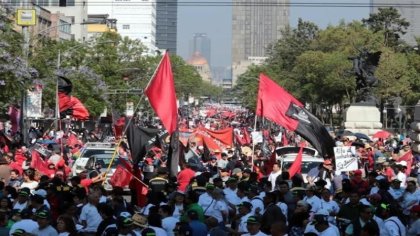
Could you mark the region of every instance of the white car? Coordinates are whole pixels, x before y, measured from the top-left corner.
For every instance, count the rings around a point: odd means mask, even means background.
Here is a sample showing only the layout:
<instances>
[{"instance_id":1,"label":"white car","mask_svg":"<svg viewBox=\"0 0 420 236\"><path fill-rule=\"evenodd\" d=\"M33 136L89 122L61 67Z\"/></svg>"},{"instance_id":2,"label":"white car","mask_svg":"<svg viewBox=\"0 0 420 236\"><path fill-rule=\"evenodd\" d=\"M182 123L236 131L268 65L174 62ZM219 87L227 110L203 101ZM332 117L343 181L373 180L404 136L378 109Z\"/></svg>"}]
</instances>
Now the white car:
<instances>
[{"instance_id":1,"label":"white car","mask_svg":"<svg viewBox=\"0 0 420 236\"><path fill-rule=\"evenodd\" d=\"M84 171L91 171L96 170L96 165L100 164L100 172L105 172L109 165L116 150L115 144L111 143L105 143L89 142L91 143L86 143L84 147L81 151L80 157L76 159L72 167L72 175L74 176L79 174ZM110 185L109 180L112 176L118 164L118 152L116 155L111 166L110 171L107 173L107 177L105 181L104 188L107 190L112 190L112 186Z\"/></svg>"},{"instance_id":2,"label":"white car","mask_svg":"<svg viewBox=\"0 0 420 236\"><path fill-rule=\"evenodd\" d=\"M316 150L312 148L303 148L302 162L301 171L303 178L304 182L307 183L306 175L311 169L316 167L323 163L324 159L320 156ZM296 158L300 148L296 147L289 146L287 147L283 147L276 149L277 160L280 162L280 166L281 170L288 170Z\"/></svg>"}]
</instances>

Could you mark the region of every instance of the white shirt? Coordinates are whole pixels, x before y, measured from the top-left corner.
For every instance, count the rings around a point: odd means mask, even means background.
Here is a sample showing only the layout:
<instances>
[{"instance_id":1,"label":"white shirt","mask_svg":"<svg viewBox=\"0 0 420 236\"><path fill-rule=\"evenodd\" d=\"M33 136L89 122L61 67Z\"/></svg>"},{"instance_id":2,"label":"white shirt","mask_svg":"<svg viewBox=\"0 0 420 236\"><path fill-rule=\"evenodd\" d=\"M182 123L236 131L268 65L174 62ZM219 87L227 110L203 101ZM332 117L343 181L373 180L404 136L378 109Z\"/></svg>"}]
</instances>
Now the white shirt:
<instances>
[{"instance_id":1,"label":"white shirt","mask_svg":"<svg viewBox=\"0 0 420 236\"><path fill-rule=\"evenodd\" d=\"M404 189L395 189L391 187L388 191L395 200L399 199L402 195L403 197L404 191Z\"/></svg>"},{"instance_id":2,"label":"white shirt","mask_svg":"<svg viewBox=\"0 0 420 236\"><path fill-rule=\"evenodd\" d=\"M220 200L214 200L211 204L207 209L207 210L204 214L205 216L209 216L213 217L217 219L219 223L223 222L223 213L227 213L228 211L228 207L224 201Z\"/></svg>"},{"instance_id":3,"label":"white shirt","mask_svg":"<svg viewBox=\"0 0 420 236\"><path fill-rule=\"evenodd\" d=\"M401 181L400 186L401 188L405 188L406 186L406 181L407 177L406 174L400 171L399 171L396 177L397 179Z\"/></svg>"},{"instance_id":4,"label":"white shirt","mask_svg":"<svg viewBox=\"0 0 420 236\"><path fill-rule=\"evenodd\" d=\"M50 225L42 229L39 229L38 227L31 232L32 234L40 236L58 236L58 233L56 229Z\"/></svg>"},{"instance_id":5,"label":"white shirt","mask_svg":"<svg viewBox=\"0 0 420 236\"><path fill-rule=\"evenodd\" d=\"M173 213L172 216L176 218L180 219L181 215L181 212L182 214L184 208L183 204L175 204L174 207L175 208Z\"/></svg>"},{"instance_id":6,"label":"white shirt","mask_svg":"<svg viewBox=\"0 0 420 236\"><path fill-rule=\"evenodd\" d=\"M337 227L331 224L329 224L329 227L325 230L321 232L317 231L315 227L316 226L312 224L308 224L305 229L305 234L308 233L314 233L318 235L319 236L339 236L340 234L340 233Z\"/></svg>"},{"instance_id":7,"label":"white shirt","mask_svg":"<svg viewBox=\"0 0 420 236\"><path fill-rule=\"evenodd\" d=\"M406 228L397 217L394 216L389 218L384 221L384 232L383 236L405 236L406 234Z\"/></svg>"},{"instance_id":8,"label":"white shirt","mask_svg":"<svg viewBox=\"0 0 420 236\"><path fill-rule=\"evenodd\" d=\"M38 187L38 182L36 181L32 181L30 182L22 182L21 186L19 187L21 188L25 188L25 187L30 189L32 195L33 194L34 194L35 189Z\"/></svg>"},{"instance_id":9,"label":"white shirt","mask_svg":"<svg viewBox=\"0 0 420 236\"><path fill-rule=\"evenodd\" d=\"M243 236L269 236L265 234L264 233L260 231L257 233L252 235L249 233L243 234Z\"/></svg>"},{"instance_id":10,"label":"white shirt","mask_svg":"<svg viewBox=\"0 0 420 236\"><path fill-rule=\"evenodd\" d=\"M23 203L22 204L18 202L17 201L13 207L13 209L17 209L17 210L21 211L27 207L28 203L27 201Z\"/></svg>"},{"instance_id":11,"label":"white shirt","mask_svg":"<svg viewBox=\"0 0 420 236\"><path fill-rule=\"evenodd\" d=\"M252 207L251 211L254 216L256 213L256 209L260 209L259 213L262 214L264 211L264 204L262 199L258 197L255 197L250 201L253 207Z\"/></svg>"},{"instance_id":12,"label":"white shirt","mask_svg":"<svg viewBox=\"0 0 420 236\"><path fill-rule=\"evenodd\" d=\"M238 227L238 232L241 233L246 233L248 232L247 227L247 221L250 216L252 216L252 213L251 212L241 217L240 220Z\"/></svg>"},{"instance_id":13,"label":"white shirt","mask_svg":"<svg viewBox=\"0 0 420 236\"><path fill-rule=\"evenodd\" d=\"M97 207L89 203L85 204L87 205L84 205L81 211L80 218L79 217L80 222L85 221L86 221L86 227L81 230L84 232L96 232L98 227L102 220L102 218L98 212Z\"/></svg>"},{"instance_id":14,"label":"white shirt","mask_svg":"<svg viewBox=\"0 0 420 236\"><path fill-rule=\"evenodd\" d=\"M152 226L149 226L147 227L151 228L155 231L156 235L157 236L167 236L167 234L165 230L161 228Z\"/></svg>"},{"instance_id":15,"label":"white shirt","mask_svg":"<svg viewBox=\"0 0 420 236\"><path fill-rule=\"evenodd\" d=\"M29 219L23 219L13 224L10 229L9 234L10 236L18 229L22 229L26 231L27 232L31 232L37 228L38 228L38 224L36 221Z\"/></svg>"},{"instance_id":16,"label":"white shirt","mask_svg":"<svg viewBox=\"0 0 420 236\"><path fill-rule=\"evenodd\" d=\"M411 193L407 191L403 194L403 200L401 204L402 208L403 208L403 212L405 215L409 215L410 214L409 210L415 205L419 204L420 200L420 191L418 188L415 192Z\"/></svg>"},{"instance_id":17,"label":"white shirt","mask_svg":"<svg viewBox=\"0 0 420 236\"><path fill-rule=\"evenodd\" d=\"M172 216L170 216L162 219L162 227L166 232L168 236L174 236L174 232L173 231L176 225L179 221L179 219Z\"/></svg>"},{"instance_id":18,"label":"white shirt","mask_svg":"<svg viewBox=\"0 0 420 236\"><path fill-rule=\"evenodd\" d=\"M288 208L286 204L282 202L278 202L276 205L280 208L283 214L286 218L286 222L287 222L288 214Z\"/></svg>"},{"instance_id":19,"label":"white shirt","mask_svg":"<svg viewBox=\"0 0 420 236\"><path fill-rule=\"evenodd\" d=\"M268 178L268 181L272 182L271 183L271 191L274 191L276 186L276 181L277 177L281 174L281 171L276 171L278 172L271 172Z\"/></svg>"},{"instance_id":20,"label":"white shirt","mask_svg":"<svg viewBox=\"0 0 420 236\"><path fill-rule=\"evenodd\" d=\"M206 192L202 194L199 197L198 206L199 204L202 208L204 212L205 211L209 205L210 205L213 200L213 198Z\"/></svg>"},{"instance_id":21,"label":"white shirt","mask_svg":"<svg viewBox=\"0 0 420 236\"><path fill-rule=\"evenodd\" d=\"M337 214L339 212L340 208L336 202L332 200L328 201L328 202L323 199L321 201L321 209L327 210L329 213L333 213ZM328 219L329 223L336 225L335 217L333 216L329 216Z\"/></svg>"},{"instance_id":22,"label":"white shirt","mask_svg":"<svg viewBox=\"0 0 420 236\"><path fill-rule=\"evenodd\" d=\"M311 205L311 210L309 211L313 212L317 212L321 207L321 201L318 197L314 195L315 196L309 197L305 196L303 200L304 201L310 205Z\"/></svg>"},{"instance_id":23,"label":"white shirt","mask_svg":"<svg viewBox=\"0 0 420 236\"><path fill-rule=\"evenodd\" d=\"M231 204L235 205L235 206L240 204L241 203L241 199L237 196L236 191L237 190L233 190L230 188L226 188L223 190L225 197L225 199Z\"/></svg>"}]
</instances>

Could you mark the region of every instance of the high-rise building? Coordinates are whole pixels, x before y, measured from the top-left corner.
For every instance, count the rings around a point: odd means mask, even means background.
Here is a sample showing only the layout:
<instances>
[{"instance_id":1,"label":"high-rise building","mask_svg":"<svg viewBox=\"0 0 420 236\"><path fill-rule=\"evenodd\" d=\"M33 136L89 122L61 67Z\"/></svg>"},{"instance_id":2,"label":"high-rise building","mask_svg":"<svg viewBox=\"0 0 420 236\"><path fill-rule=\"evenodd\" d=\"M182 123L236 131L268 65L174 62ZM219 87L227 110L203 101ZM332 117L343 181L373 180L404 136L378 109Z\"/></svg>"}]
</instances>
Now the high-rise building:
<instances>
[{"instance_id":1,"label":"high-rise building","mask_svg":"<svg viewBox=\"0 0 420 236\"><path fill-rule=\"evenodd\" d=\"M240 61L246 61L251 57L266 57L266 50L269 45L276 42L281 36L281 32L289 23L289 0L238 0L233 4L232 25L232 70L235 70L238 64L245 64ZM232 76L233 84L235 84L237 78Z\"/></svg>"},{"instance_id":2,"label":"high-rise building","mask_svg":"<svg viewBox=\"0 0 420 236\"><path fill-rule=\"evenodd\" d=\"M171 54L176 54L177 52L177 0L157 0L156 5L156 47L160 49L168 49Z\"/></svg>"},{"instance_id":3,"label":"high-rise building","mask_svg":"<svg viewBox=\"0 0 420 236\"><path fill-rule=\"evenodd\" d=\"M119 34L123 37L127 37L140 40L148 49L148 53L153 53L156 49L156 0L132 0L128 1L114 0L89 0L88 3L89 6L88 11L89 15L109 14L109 18L116 20L116 27Z\"/></svg>"},{"instance_id":4,"label":"high-rise building","mask_svg":"<svg viewBox=\"0 0 420 236\"><path fill-rule=\"evenodd\" d=\"M371 6L371 13L377 13L379 8L384 7L393 7L397 9L401 15L401 17L406 19L410 24L405 35L401 38L411 45L417 45L415 37L420 37L420 8L418 7L419 1L417 0L397 0L399 1L393 0L370 0Z\"/></svg>"},{"instance_id":5,"label":"high-rise building","mask_svg":"<svg viewBox=\"0 0 420 236\"><path fill-rule=\"evenodd\" d=\"M195 52L199 52L203 57L205 57L209 65L211 65L211 41L207 35L206 33L195 33L190 41L189 50L189 55L193 55Z\"/></svg>"}]
</instances>

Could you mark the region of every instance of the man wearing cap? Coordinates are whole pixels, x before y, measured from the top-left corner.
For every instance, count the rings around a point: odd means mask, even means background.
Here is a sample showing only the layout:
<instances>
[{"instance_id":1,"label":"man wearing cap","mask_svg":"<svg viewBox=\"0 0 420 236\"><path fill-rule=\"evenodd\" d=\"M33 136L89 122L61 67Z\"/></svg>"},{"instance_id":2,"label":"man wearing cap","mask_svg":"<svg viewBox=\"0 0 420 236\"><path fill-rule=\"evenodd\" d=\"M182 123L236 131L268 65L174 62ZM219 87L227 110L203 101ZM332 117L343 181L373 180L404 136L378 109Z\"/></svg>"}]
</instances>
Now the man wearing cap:
<instances>
[{"instance_id":1,"label":"man wearing cap","mask_svg":"<svg viewBox=\"0 0 420 236\"><path fill-rule=\"evenodd\" d=\"M303 201L304 201L310 205L311 205L311 209L310 211L314 213L318 211L321 207L321 201L315 194L317 190L316 186L312 186L308 185L306 189L306 195L303 199Z\"/></svg>"},{"instance_id":2,"label":"man wearing cap","mask_svg":"<svg viewBox=\"0 0 420 236\"><path fill-rule=\"evenodd\" d=\"M23 188L19 190L18 195L17 201L14 203L13 208L14 209L18 210L22 210L28 207L28 202L30 193L30 189L28 188Z\"/></svg>"},{"instance_id":3,"label":"man wearing cap","mask_svg":"<svg viewBox=\"0 0 420 236\"><path fill-rule=\"evenodd\" d=\"M32 211L28 208L16 213L20 215L19 216L20 220L13 224L10 229L9 234L12 235L15 231L19 229L23 229L26 232L31 232L37 228L38 228L38 226L37 222L32 219Z\"/></svg>"},{"instance_id":4,"label":"man wearing cap","mask_svg":"<svg viewBox=\"0 0 420 236\"><path fill-rule=\"evenodd\" d=\"M32 234L36 235L45 236L56 236L59 234L58 233L55 228L50 225L51 217L49 211L45 210L44 210L37 212L35 215L37 220L38 226L35 230L32 231Z\"/></svg>"},{"instance_id":5,"label":"man wearing cap","mask_svg":"<svg viewBox=\"0 0 420 236\"><path fill-rule=\"evenodd\" d=\"M148 227L147 217L138 213L135 213L132 217L133 227L133 231L137 234L135 235L140 235L142 231L143 230Z\"/></svg>"},{"instance_id":6,"label":"man wearing cap","mask_svg":"<svg viewBox=\"0 0 420 236\"><path fill-rule=\"evenodd\" d=\"M407 231L407 236L416 236L420 235L420 205L414 205L410 210L410 214L411 222L412 222L409 226L408 230Z\"/></svg>"},{"instance_id":7,"label":"man wearing cap","mask_svg":"<svg viewBox=\"0 0 420 236\"><path fill-rule=\"evenodd\" d=\"M159 167L157 171L157 176L149 180L149 187L151 191L156 193L159 192L163 192L166 190L166 186L168 183L168 169L165 167Z\"/></svg>"},{"instance_id":8,"label":"man wearing cap","mask_svg":"<svg viewBox=\"0 0 420 236\"><path fill-rule=\"evenodd\" d=\"M199 198L198 203L202 208L204 210L208 208L214 200L212 196L213 192L215 188L215 187L213 184L209 183L206 186L206 192L200 195Z\"/></svg>"},{"instance_id":9,"label":"man wearing cap","mask_svg":"<svg viewBox=\"0 0 420 236\"><path fill-rule=\"evenodd\" d=\"M96 192L92 192L88 197L88 202L87 204L83 206L80 216L80 222L83 227L81 231L85 233L83 234L87 236L94 235L95 235L98 227L102 220L102 218L99 213L96 206L99 204L100 195Z\"/></svg>"},{"instance_id":10,"label":"man wearing cap","mask_svg":"<svg viewBox=\"0 0 420 236\"><path fill-rule=\"evenodd\" d=\"M248 232L247 227L247 222L248 218L252 216L252 204L248 202L242 202L237 206L238 208L238 212L239 214L237 215L238 219L238 224L237 231L239 234L243 234Z\"/></svg>"},{"instance_id":11,"label":"man wearing cap","mask_svg":"<svg viewBox=\"0 0 420 236\"><path fill-rule=\"evenodd\" d=\"M132 231L133 221L130 217L120 216L118 217L117 218L117 228L120 236L136 236L136 234Z\"/></svg>"},{"instance_id":12,"label":"man wearing cap","mask_svg":"<svg viewBox=\"0 0 420 236\"><path fill-rule=\"evenodd\" d=\"M315 212L314 219L312 223L307 225L306 229L305 230L305 234L310 233L315 233L316 235L329 236L336 236L340 235L340 233L337 227L329 223L328 219L329 215L328 211L323 209L322 209L317 212Z\"/></svg>"},{"instance_id":13,"label":"man wearing cap","mask_svg":"<svg viewBox=\"0 0 420 236\"><path fill-rule=\"evenodd\" d=\"M266 236L268 235L260 231L261 224L260 223L257 217L258 216L249 216L247 220L247 227L248 233L243 235L246 236Z\"/></svg>"},{"instance_id":14,"label":"man wearing cap","mask_svg":"<svg viewBox=\"0 0 420 236\"><path fill-rule=\"evenodd\" d=\"M401 188L401 181L397 178L395 176L391 182L391 185L388 191L394 199L395 200L398 202L403 199L402 198L404 193L404 189Z\"/></svg>"},{"instance_id":15,"label":"man wearing cap","mask_svg":"<svg viewBox=\"0 0 420 236\"><path fill-rule=\"evenodd\" d=\"M400 180L401 182L401 187L404 188L406 187L406 183L407 177L406 173L407 163L406 161L400 161L402 162L398 162L396 168L397 171L396 178Z\"/></svg>"},{"instance_id":16,"label":"man wearing cap","mask_svg":"<svg viewBox=\"0 0 420 236\"><path fill-rule=\"evenodd\" d=\"M240 204L241 200L238 196L237 193L237 179L235 178L229 178L226 182L226 188L223 189L224 194L227 201L229 203L235 206L239 204Z\"/></svg>"},{"instance_id":17,"label":"man wearing cap","mask_svg":"<svg viewBox=\"0 0 420 236\"><path fill-rule=\"evenodd\" d=\"M191 227L193 236L207 236L207 227L203 222L199 221L199 217L196 211L192 210L188 212L189 226Z\"/></svg>"}]
</instances>

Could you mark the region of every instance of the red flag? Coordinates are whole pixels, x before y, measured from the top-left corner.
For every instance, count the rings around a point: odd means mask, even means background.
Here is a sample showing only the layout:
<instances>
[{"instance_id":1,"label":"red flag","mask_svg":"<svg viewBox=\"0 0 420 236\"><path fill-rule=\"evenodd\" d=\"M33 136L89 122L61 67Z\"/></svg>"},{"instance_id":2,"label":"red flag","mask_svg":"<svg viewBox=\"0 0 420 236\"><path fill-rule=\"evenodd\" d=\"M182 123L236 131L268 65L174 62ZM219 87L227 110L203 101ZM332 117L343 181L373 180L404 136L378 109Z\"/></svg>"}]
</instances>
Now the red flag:
<instances>
[{"instance_id":1,"label":"red flag","mask_svg":"<svg viewBox=\"0 0 420 236\"><path fill-rule=\"evenodd\" d=\"M154 110L161 120L168 133L171 134L174 132L177 126L177 108L176 99L177 101L175 90L174 81L169 54L167 51L163 57L161 62L157 70L156 75L152 79L150 83L145 90L145 93L148 98L151 105Z\"/></svg>"},{"instance_id":2,"label":"red flag","mask_svg":"<svg viewBox=\"0 0 420 236\"><path fill-rule=\"evenodd\" d=\"M291 103L293 103L303 108L303 104L295 98L284 89L278 85L273 81L263 74L260 74L259 87L257 102L256 115L262 116L267 118L272 121L286 128L286 129L294 131L298 126L299 121L288 116L285 114L288 110Z\"/></svg>"},{"instance_id":3,"label":"red flag","mask_svg":"<svg viewBox=\"0 0 420 236\"><path fill-rule=\"evenodd\" d=\"M131 172L130 172L121 165L118 165L110 180L110 182L112 186L123 187L128 186L133 176Z\"/></svg>"},{"instance_id":4,"label":"red flag","mask_svg":"<svg viewBox=\"0 0 420 236\"><path fill-rule=\"evenodd\" d=\"M296 173L301 173L302 158L303 154L303 148L304 146L303 141L300 145L300 148L295 160L292 164L290 168L289 169L289 175L291 179Z\"/></svg>"},{"instance_id":5,"label":"red flag","mask_svg":"<svg viewBox=\"0 0 420 236\"><path fill-rule=\"evenodd\" d=\"M246 143L246 144L250 144L251 142L251 138L249 133L247 129L248 128L242 128L242 131L244 139Z\"/></svg>"},{"instance_id":6,"label":"red flag","mask_svg":"<svg viewBox=\"0 0 420 236\"><path fill-rule=\"evenodd\" d=\"M233 146L233 128L225 128L227 129L217 130L204 129L211 137L218 140L223 144L228 146L231 147Z\"/></svg>"},{"instance_id":7,"label":"red flag","mask_svg":"<svg viewBox=\"0 0 420 236\"><path fill-rule=\"evenodd\" d=\"M45 174L47 174L51 171L48 168L48 163L44 161L41 157L40 153L32 149L31 156L32 154L31 167Z\"/></svg>"},{"instance_id":8,"label":"red flag","mask_svg":"<svg viewBox=\"0 0 420 236\"><path fill-rule=\"evenodd\" d=\"M141 177L141 172L137 165L135 165L134 168L133 175L137 178L132 178L129 184L129 186L132 191L132 195L131 195L133 203L138 206L143 207L145 206L147 201L148 187L143 183L137 180L142 178Z\"/></svg>"}]
</instances>

